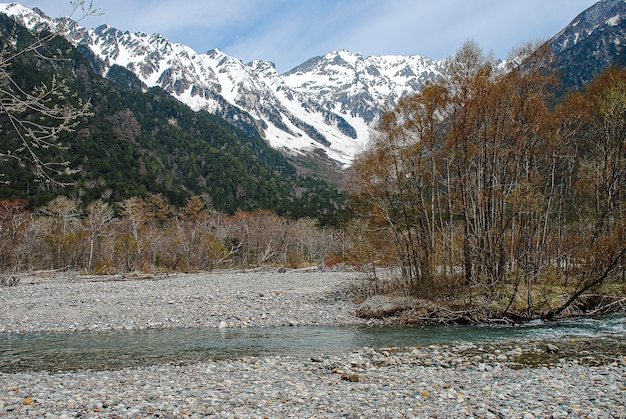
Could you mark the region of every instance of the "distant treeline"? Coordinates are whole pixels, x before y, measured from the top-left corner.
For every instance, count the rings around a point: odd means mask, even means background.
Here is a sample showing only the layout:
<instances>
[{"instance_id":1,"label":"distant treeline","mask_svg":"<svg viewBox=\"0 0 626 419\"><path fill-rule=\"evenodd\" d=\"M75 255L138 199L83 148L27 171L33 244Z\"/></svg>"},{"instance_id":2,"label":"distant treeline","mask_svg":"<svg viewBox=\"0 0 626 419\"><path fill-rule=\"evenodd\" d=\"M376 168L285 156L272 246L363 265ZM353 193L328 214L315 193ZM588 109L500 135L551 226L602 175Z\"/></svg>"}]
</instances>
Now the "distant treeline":
<instances>
[{"instance_id":1,"label":"distant treeline","mask_svg":"<svg viewBox=\"0 0 626 419\"><path fill-rule=\"evenodd\" d=\"M185 272L226 268L269 266L282 266L294 268L321 264L340 253L344 245L342 235L333 229L317 227L316 221L308 218L293 220L266 210L259 210L229 215L207 209L205 202L195 196L187 200L186 206L176 209L161 195L157 194L146 198L131 197L123 202L116 211L105 201L93 201L83 212L75 200L60 196L35 212L27 210L25 201L18 199L0 200L0 268L6 273L39 270L75 270L97 274L114 274L120 272Z\"/></svg>"}]
</instances>

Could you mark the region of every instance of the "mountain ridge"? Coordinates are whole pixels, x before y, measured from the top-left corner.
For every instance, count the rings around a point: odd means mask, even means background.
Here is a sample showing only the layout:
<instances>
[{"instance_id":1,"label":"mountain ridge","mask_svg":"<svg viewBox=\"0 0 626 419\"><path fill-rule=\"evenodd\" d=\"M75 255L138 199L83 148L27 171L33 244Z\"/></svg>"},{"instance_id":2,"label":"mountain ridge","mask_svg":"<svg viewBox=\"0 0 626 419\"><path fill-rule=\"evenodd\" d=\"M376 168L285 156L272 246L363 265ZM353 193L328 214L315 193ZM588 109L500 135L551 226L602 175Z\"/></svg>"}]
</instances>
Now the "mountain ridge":
<instances>
[{"instance_id":1,"label":"mountain ridge","mask_svg":"<svg viewBox=\"0 0 626 419\"><path fill-rule=\"evenodd\" d=\"M77 47L92 54L103 76L115 65L131 70L146 87L159 87L194 110L204 110L220 116L241 129L258 132L272 147L295 157L316 156L337 165L338 169L347 168L358 153L365 148L369 138L370 126L383 111L393 106L401 96L417 92L426 81L443 75L447 60L435 60L419 55L408 56L394 55L364 57L360 54L344 50L333 51L310 59L281 75L272 61L256 60L246 63L216 48L200 53L185 45L170 41L158 34L124 31L105 25L89 30L71 21L66 37ZM612 65L613 61L594 50L610 47L620 52L626 27L626 0L602 0L579 14L573 21L548 41L556 57L551 65L552 69L563 73L568 87L579 88L603 68ZM66 20L50 18L38 9L31 10L16 3L0 4L0 11L20 18L26 26L37 30ZM610 39L601 35L609 33Z\"/></svg>"},{"instance_id":2,"label":"mountain ridge","mask_svg":"<svg viewBox=\"0 0 626 419\"><path fill-rule=\"evenodd\" d=\"M331 52L318 58L313 72L303 72L303 64L283 74L278 73L274 64L260 59L246 64L216 48L200 54L187 46L170 41L158 34L133 33L102 25L94 29L86 29L73 22L66 36L76 47L89 49L102 63L101 72L104 76L113 64L132 70L147 87L158 86L195 110L205 110L221 116L238 127L245 125L255 127L272 147L297 155L315 153L325 155L343 167L348 166L367 141L370 123L380 114L382 107L390 104L402 94L412 92L429 78L440 73L446 60L433 60L420 56L392 56L366 57L346 51ZM28 28L37 29L64 20L50 18L40 11L31 10L16 3L0 4L0 11L20 18Z\"/></svg>"},{"instance_id":3,"label":"mountain ridge","mask_svg":"<svg viewBox=\"0 0 626 419\"><path fill-rule=\"evenodd\" d=\"M18 128L7 122L7 115L0 115L0 138L2 142L2 157L0 161L0 199L21 199L31 208L39 207L60 195L67 196L86 206L95 200L101 199L117 207L131 197L147 197L159 195L174 207L182 207L191 196L200 196L210 209L228 214L262 208L292 218L310 217L322 224L335 224L339 222L345 203L345 196L336 186L315 176L301 175L287 157L271 147L257 134L240 130L220 117L204 111L194 111L158 86L148 88L128 69L112 64L107 78L101 76L92 65L91 58L61 37L39 37L4 14L0 14L0 38L13 40L3 48L3 57L10 57L3 69L3 95L30 91L56 78L63 81L63 94L50 97L47 107L64 107L74 96L90 101L90 111L70 132L60 131L50 146L38 151L46 163L61 164L71 170L48 172L45 177L40 167L24 149L24 141ZM24 120L35 120L56 126L56 122L42 112L27 109L18 116ZM42 40L38 47L30 48Z\"/></svg>"}]
</instances>

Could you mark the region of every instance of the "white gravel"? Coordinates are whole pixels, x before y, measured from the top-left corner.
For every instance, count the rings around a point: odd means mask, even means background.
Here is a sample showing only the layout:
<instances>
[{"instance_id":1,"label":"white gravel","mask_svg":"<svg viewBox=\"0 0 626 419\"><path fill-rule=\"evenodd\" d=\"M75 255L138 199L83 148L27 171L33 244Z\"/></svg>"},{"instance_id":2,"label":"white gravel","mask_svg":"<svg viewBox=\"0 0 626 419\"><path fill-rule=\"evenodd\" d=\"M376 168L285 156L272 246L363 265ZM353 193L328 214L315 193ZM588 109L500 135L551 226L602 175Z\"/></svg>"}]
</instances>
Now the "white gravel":
<instances>
[{"instance_id":1,"label":"white gravel","mask_svg":"<svg viewBox=\"0 0 626 419\"><path fill-rule=\"evenodd\" d=\"M310 358L294 356L266 356L178 365L167 364L107 371L0 373L0 417L15 418L133 418L154 417L167 418L210 417L250 418L329 418L336 417L359 418L626 418L626 361L622 353L602 365L592 356L573 359L563 357L549 366L532 367L518 365L520 359L546 350L531 341L525 345L509 344L484 348L472 345L377 349L363 348L351 353ZM0 330L5 333L56 330L94 330L157 327L218 327L223 320L228 327L315 324L359 324L364 321L355 318L353 300L359 297L359 280L354 273L322 272L288 272L284 274L256 272L191 275L107 281L92 277L23 278L18 286L0 288Z\"/></svg>"},{"instance_id":2,"label":"white gravel","mask_svg":"<svg viewBox=\"0 0 626 419\"><path fill-rule=\"evenodd\" d=\"M23 276L17 286L0 287L0 333L45 331L104 330L184 327L229 327L255 327L296 325L347 325L369 323L355 317L353 301L359 296L361 281L355 272L333 272L289 271L279 274L275 269L267 271L137 276L86 276L73 273L65 274Z\"/></svg>"}]
</instances>

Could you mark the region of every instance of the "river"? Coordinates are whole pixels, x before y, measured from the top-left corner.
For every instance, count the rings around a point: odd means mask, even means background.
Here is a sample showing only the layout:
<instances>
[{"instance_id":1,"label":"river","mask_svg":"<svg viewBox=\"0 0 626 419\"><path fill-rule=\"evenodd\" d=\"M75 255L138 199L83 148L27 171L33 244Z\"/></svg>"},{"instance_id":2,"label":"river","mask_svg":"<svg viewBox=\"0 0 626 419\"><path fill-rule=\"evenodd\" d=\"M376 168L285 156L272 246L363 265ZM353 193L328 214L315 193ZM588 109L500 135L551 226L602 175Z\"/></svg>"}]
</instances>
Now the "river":
<instances>
[{"instance_id":1,"label":"river","mask_svg":"<svg viewBox=\"0 0 626 419\"><path fill-rule=\"evenodd\" d=\"M626 317L613 315L597 318L585 318L546 322L537 321L520 325L508 326L342 327L292 327L221 329L185 328L112 331L103 332L45 333L11 334L0 335L0 372L10 372L34 370L79 370L83 369L102 370L162 363L183 363L248 356L283 355L315 356L324 353L345 353L360 348L407 347L466 343L483 344L487 342L503 341L552 340L578 336L598 340L607 338L607 342L623 341L626 336Z\"/></svg>"}]
</instances>

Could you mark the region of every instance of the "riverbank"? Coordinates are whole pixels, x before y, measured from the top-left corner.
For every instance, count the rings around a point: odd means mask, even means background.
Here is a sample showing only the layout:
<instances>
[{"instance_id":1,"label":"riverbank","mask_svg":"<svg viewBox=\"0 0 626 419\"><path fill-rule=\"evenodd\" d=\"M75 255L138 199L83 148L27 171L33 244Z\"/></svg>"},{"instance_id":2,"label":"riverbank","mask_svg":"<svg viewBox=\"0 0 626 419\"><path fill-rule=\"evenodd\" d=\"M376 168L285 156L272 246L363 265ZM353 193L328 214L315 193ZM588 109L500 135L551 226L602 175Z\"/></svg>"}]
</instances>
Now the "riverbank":
<instances>
[{"instance_id":1,"label":"riverbank","mask_svg":"<svg viewBox=\"0 0 626 419\"><path fill-rule=\"evenodd\" d=\"M0 374L0 417L23 418L235 417L246 418L280 417L449 418L465 417L508 418L626 418L626 361L622 339L604 339L484 343L402 348L363 348L344 354L245 356L234 359L162 364L100 371L84 370L69 372L34 371ZM382 324L383 320L366 320L355 317L357 303L363 299L361 278L356 273L342 272L255 271L161 276L93 277L70 274L22 277L16 286L0 287L0 332L7 334L43 331L99 331L125 329L188 327L242 328L263 326L346 325Z\"/></svg>"},{"instance_id":2,"label":"riverbank","mask_svg":"<svg viewBox=\"0 0 626 419\"><path fill-rule=\"evenodd\" d=\"M358 272L304 271L293 270L281 273L274 269L247 272L231 271L193 274L88 276L70 272L22 276L16 286L0 287L0 333L83 331L185 327L261 327L315 325L331 326L381 323L381 321L359 319L355 315L355 302L360 301L364 288Z\"/></svg>"},{"instance_id":3,"label":"riverbank","mask_svg":"<svg viewBox=\"0 0 626 419\"><path fill-rule=\"evenodd\" d=\"M0 416L14 418L55 418L78 417L86 418L185 417L268 418L291 417L330 418L336 417L361 418L463 418L626 418L626 360L622 356L602 365L590 365L583 360L562 358L552 365L531 367L518 363L531 355L546 351L533 342L522 347L504 344L497 347L467 345L397 349L363 349L344 355L321 355L309 358L289 356L246 357L237 360L204 362L187 365L160 365L111 371L35 372L0 374ZM587 355L587 361L602 359Z\"/></svg>"}]
</instances>

